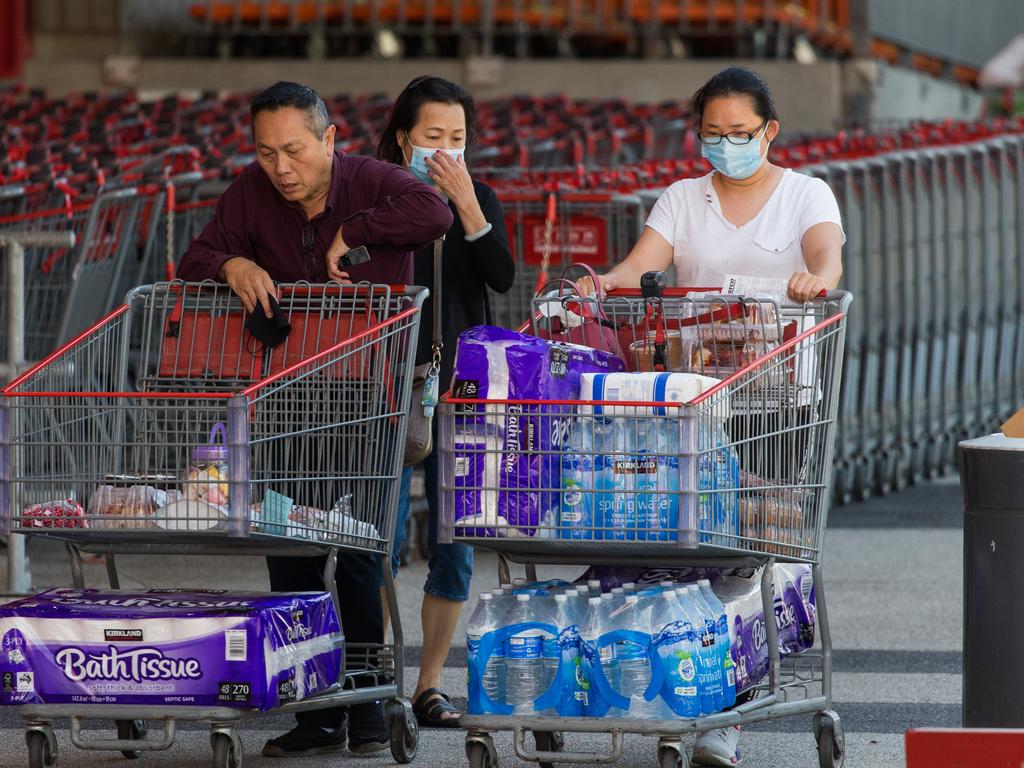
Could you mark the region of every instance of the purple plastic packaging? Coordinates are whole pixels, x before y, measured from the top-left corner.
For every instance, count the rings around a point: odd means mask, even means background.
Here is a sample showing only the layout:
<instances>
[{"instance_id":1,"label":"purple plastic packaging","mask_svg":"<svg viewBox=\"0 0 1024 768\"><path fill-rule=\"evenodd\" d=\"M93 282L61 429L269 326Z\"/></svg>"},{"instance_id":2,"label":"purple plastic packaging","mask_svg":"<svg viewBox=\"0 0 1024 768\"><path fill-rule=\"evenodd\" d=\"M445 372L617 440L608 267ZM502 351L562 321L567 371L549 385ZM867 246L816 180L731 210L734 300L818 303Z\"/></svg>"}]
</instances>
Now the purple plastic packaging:
<instances>
[{"instance_id":1,"label":"purple plastic packaging","mask_svg":"<svg viewBox=\"0 0 1024 768\"><path fill-rule=\"evenodd\" d=\"M343 664L344 638L329 593L277 594L171 590L128 592L68 589L56 589L0 606L0 704L75 703L217 706L264 710L315 695L338 681Z\"/></svg>"},{"instance_id":2,"label":"purple plastic packaging","mask_svg":"<svg viewBox=\"0 0 1024 768\"><path fill-rule=\"evenodd\" d=\"M569 433L576 410L573 405L508 405L489 410L470 406L457 417L453 448L456 452L455 481L455 518L457 535L489 536L522 534L533 535L538 525L560 505L561 449ZM580 380L582 373L610 373L624 370L623 361L615 355L581 346L556 343L497 327L481 326L460 333L452 384L453 398L501 400L578 400L580 393Z\"/></svg>"},{"instance_id":3,"label":"purple plastic packaging","mask_svg":"<svg viewBox=\"0 0 1024 768\"><path fill-rule=\"evenodd\" d=\"M689 583L705 578L710 580L716 594L725 606L729 625L731 650L735 667L737 693L751 688L767 676L769 668L767 637L760 591L760 570L693 567L674 568L670 567L645 568L634 567L593 566L578 579L577 584L597 579L605 592L631 582L639 586L657 584L662 581ZM803 652L813 647L815 627L815 597L811 566L803 564L776 564L774 571L774 612L781 656Z\"/></svg>"}]
</instances>

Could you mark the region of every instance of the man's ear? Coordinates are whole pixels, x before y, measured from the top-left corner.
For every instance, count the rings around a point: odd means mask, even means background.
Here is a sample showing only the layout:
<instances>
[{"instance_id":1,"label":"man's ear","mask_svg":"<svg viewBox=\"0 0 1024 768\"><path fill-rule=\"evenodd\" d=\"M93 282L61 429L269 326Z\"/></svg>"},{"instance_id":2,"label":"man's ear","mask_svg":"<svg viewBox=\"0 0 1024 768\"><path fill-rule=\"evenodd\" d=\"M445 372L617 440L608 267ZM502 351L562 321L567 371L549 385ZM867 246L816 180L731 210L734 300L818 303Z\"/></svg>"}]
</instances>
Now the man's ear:
<instances>
[{"instance_id":1,"label":"man's ear","mask_svg":"<svg viewBox=\"0 0 1024 768\"><path fill-rule=\"evenodd\" d=\"M774 141L780 131L780 124L778 120L769 120L766 133L768 137L769 141Z\"/></svg>"},{"instance_id":2,"label":"man's ear","mask_svg":"<svg viewBox=\"0 0 1024 768\"><path fill-rule=\"evenodd\" d=\"M328 126L324 136L325 146L328 156L333 155L335 142L336 127L333 123Z\"/></svg>"}]
</instances>

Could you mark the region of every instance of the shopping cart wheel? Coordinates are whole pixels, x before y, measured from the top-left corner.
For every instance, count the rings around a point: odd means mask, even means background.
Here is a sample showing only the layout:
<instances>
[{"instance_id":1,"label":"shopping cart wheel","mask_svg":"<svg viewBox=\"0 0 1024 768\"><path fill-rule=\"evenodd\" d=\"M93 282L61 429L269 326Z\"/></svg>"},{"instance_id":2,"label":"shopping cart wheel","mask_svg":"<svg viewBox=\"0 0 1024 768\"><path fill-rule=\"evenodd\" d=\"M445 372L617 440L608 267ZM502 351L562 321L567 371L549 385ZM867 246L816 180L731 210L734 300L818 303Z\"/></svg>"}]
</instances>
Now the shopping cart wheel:
<instances>
[{"instance_id":1,"label":"shopping cart wheel","mask_svg":"<svg viewBox=\"0 0 1024 768\"><path fill-rule=\"evenodd\" d=\"M146 729L145 722L140 720L116 720L118 740L144 740L146 737ZM143 752L130 750L122 750L122 755L127 759L139 759Z\"/></svg>"},{"instance_id":2,"label":"shopping cart wheel","mask_svg":"<svg viewBox=\"0 0 1024 768\"><path fill-rule=\"evenodd\" d=\"M225 733L218 732L211 735L214 759L214 768L241 768L242 762L242 754L240 745L237 740Z\"/></svg>"},{"instance_id":3,"label":"shopping cart wheel","mask_svg":"<svg viewBox=\"0 0 1024 768\"><path fill-rule=\"evenodd\" d=\"M390 721L390 745L393 758L398 764L408 764L415 758L418 746L418 726L415 717L405 711L404 707L400 706L394 708Z\"/></svg>"},{"instance_id":4,"label":"shopping cart wheel","mask_svg":"<svg viewBox=\"0 0 1024 768\"><path fill-rule=\"evenodd\" d=\"M497 768L498 764L492 741L488 735L481 737L470 737L474 739L466 742L466 751L469 768Z\"/></svg>"},{"instance_id":5,"label":"shopping cart wheel","mask_svg":"<svg viewBox=\"0 0 1024 768\"><path fill-rule=\"evenodd\" d=\"M830 709L815 715L814 720L814 733L818 745L819 761L820 768L842 768L845 758L845 739L841 723L838 714Z\"/></svg>"},{"instance_id":6,"label":"shopping cart wheel","mask_svg":"<svg viewBox=\"0 0 1024 768\"><path fill-rule=\"evenodd\" d=\"M672 746L662 746L658 752L660 768L689 768L689 762L685 751Z\"/></svg>"},{"instance_id":7,"label":"shopping cart wheel","mask_svg":"<svg viewBox=\"0 0 1024 768\"><path fill-rule=\"evenodd\" d=\"M534 736L537 752L561 752L564 748L564 736L559 732L535 731ZM553 768L553 764L549 762L539 762L540 768Z\"/></svg>"},{"instance_id":8,"label":"shopping cart wheel","mask_svg":"<svg viewBox=\"0 0 1024 768\"><path fill-rule=\"evenodd\" d=\"M30 768L54 768L57 764L57 744L51 729L44 730L31 730L26 732L26 740L29 759L28 764Z\"/></svg>"}]
</instances>

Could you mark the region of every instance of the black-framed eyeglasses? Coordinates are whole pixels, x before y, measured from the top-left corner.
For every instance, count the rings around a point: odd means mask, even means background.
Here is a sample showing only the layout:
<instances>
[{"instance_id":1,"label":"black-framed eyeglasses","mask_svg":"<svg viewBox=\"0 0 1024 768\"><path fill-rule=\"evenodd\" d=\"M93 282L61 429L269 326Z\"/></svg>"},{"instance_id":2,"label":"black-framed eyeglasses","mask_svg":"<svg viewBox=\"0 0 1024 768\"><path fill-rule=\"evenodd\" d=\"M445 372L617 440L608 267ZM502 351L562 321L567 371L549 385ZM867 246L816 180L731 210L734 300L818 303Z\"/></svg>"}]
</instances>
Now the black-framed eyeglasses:
<instances>
[{"instance_id":1,"label":"black-framed eyeglasses","mask_svg":"<svg viewBox=\"0 0 1024 768\"><path fill-rule=\"evenodd\" d=\"M743 131L737 131L724 134L701 131L697 131L697 135L702 143L710 145L719 145L724 137L730 144L739 145L744 145L749 143L754 140L761 131L765 129L767 121L753 132Z\"/></svg>"}]
</instances>

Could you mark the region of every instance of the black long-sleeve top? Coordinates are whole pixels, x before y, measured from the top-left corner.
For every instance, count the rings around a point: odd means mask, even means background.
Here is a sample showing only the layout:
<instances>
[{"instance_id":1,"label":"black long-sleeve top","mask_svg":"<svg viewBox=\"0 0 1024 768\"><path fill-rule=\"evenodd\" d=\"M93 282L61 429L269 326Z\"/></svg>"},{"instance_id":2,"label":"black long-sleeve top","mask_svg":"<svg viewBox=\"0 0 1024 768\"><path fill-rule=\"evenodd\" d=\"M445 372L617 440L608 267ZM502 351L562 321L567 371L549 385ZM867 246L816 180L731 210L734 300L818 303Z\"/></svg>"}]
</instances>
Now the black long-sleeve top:
<instances>
[{"instance_id":1,"label":"black long-sleeve top","mask_svg":"<svg viewBox=\"0 0 1024 768\"><path fill-rule=\"evenodd\" d=\"M506 293L512 286L515 275L515 265L510 249L502 208L494 191L484 183L474 180L474 189L484 217L492 226L490 232L473 242L467 242L463 224L453 203L449 202L455 221L445 237L442 261L442 332L443 346L440 385L442 393L450 385L458 337L465 329L490 323L490 310L487 292L488 287L499 293ZM430 361L433 332L433 247L428 245L414 253L414 283L432 289L424 305L419 333L417 363Z\"/></svg>"}]
</instances>

